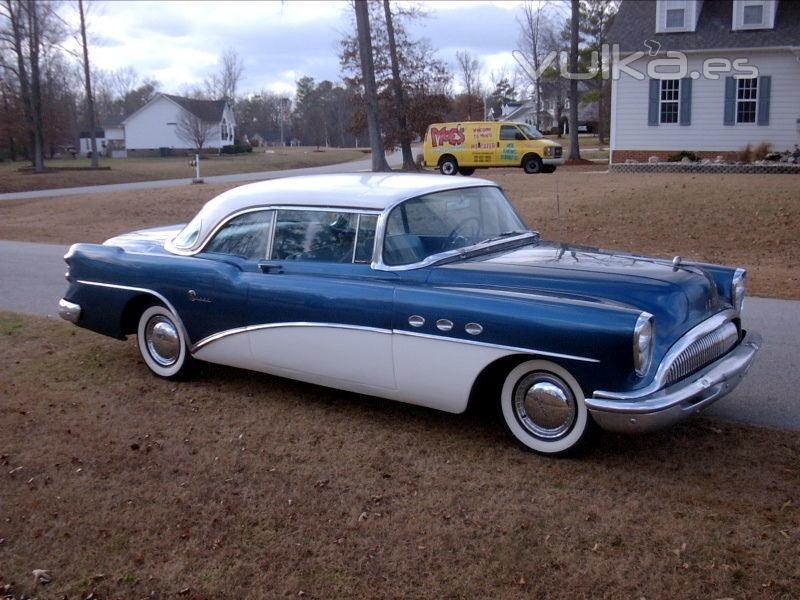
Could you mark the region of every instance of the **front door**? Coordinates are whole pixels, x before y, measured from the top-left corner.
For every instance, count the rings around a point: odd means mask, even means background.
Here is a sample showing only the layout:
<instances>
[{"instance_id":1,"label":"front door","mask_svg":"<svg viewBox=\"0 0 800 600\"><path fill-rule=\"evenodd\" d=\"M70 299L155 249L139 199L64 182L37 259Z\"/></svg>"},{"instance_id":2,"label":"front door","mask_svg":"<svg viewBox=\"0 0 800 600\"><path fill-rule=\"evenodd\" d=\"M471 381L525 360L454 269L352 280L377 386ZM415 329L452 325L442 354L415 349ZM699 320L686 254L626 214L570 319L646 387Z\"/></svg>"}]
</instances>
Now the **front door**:
<instances>
[{"instance_id":1,"label":"front door","mask_svg":"<svg viewBox=\"0 0 800 600\"><path fill-rule=\"evenodd\" d=\"M522 157L522 149L521 145L526 138L515 125L501 124L499 134L499 145L496 151L495 161L497 165L508 166L520 166Z\"/></svg>"},{"instance_id":2,"label":"front door","mask_svg":"<svg viewBox=\"0 0 800 600\"><path fill-rule=\"evenodd\" d=\"M392 352L392 312L395 276L391 273L371 270L377 215L333 210L297 209L280 209L275 212L275 223L267 260L260 261L257 272L250 273L247 307L248 336L255 369L331 386L368 392L395 388Z\"/></svg>"}]
</instances>

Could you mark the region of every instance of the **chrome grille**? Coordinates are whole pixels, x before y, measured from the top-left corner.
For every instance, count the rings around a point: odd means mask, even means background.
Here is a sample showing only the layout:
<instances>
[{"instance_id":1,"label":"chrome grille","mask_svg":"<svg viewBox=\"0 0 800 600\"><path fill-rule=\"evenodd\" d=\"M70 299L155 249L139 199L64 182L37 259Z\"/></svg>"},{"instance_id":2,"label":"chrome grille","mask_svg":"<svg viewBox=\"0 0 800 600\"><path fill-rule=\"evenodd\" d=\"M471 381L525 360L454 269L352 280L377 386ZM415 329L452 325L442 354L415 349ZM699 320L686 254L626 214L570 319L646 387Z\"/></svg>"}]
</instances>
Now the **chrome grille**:
<instances>
[{"instance_id":1,"label":"chrome grille","mask_svg":"<svg viewBox=\"0 0 800 600\"><path fill-rule=\"evenodd\" d=\"M717 329L707 334L694 342L678 355L669 367L665 379L665 384L669 385L697 371L725 354L735 346L738 341L739 334L736 325L729 321Z\"/></svg>"},{"instance_id":2,"label":"chrome grille","mask_svg":"<svg viewBox=\"0 0 800 600\"><path fill-rule=\"evenodd\" d=\"M562 155L563 150L561 146L556 146L554 149L554 156L555 158L559 158L563 156Z\"/></svg>"}]
</instances>

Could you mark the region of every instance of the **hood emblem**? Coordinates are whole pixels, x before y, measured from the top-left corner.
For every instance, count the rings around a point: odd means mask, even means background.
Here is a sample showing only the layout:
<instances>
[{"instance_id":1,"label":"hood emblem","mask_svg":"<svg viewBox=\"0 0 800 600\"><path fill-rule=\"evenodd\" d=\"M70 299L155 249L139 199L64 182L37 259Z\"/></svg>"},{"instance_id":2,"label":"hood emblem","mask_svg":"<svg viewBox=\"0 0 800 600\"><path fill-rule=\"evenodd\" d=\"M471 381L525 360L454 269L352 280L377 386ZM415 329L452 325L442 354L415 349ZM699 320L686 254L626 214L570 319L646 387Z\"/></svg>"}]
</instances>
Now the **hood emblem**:
<instances>
[{"instance_id":1,"label":"hood emblem","mask_svg":"<svg viewBox=\"0 0 800 600\"><path fill-rule=\"evenodd\" d=\"M678 255L673 258L672 262L673 270L676 271L681 267L682 263L682 257Z\"/></svg>"}]
</instances>

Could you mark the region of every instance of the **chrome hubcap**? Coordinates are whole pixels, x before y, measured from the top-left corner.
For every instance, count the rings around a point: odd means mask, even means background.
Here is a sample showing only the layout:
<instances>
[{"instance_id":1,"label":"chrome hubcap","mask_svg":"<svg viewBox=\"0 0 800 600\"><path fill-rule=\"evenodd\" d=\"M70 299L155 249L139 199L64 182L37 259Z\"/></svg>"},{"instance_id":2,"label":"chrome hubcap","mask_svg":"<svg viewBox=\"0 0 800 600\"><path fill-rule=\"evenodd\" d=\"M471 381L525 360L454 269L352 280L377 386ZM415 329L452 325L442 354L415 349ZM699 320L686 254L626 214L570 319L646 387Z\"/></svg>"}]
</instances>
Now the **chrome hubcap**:
<instances>
[{"instance_id":1,"label":"chrome hubcap","mask_svg":"<svg viewBox=\"0 0 800 600\"><path fill-rule=\"evenodd\" d=\"M455 171L455 169L454 165L450 162L445 162L442 169L444 174L449 175L453 174Z\"/></svg>"},{"instance_id":2,"label":"chrome hubcap","mask_svg":"<svg viewBox=\"0 0 800 600\"><path fill-rule=\"evenodd\" d=\"M514 408L517 419L523 427L536 437L547 439L555 439L563 436L571 429L576 419L577 411L576 400L568 385L559 378L548 373L537 372L528 374L517 384L514 395Z\"/></svg>"},{"instance_id":3,"label":"chrome hubcap","mask_svg":"<svg viewBox=\"0 0 800 600\"><path fill-rule=\"evenodd\" d=\"M145 328L145 339L149 354L159 365L167 367L175 364L178 359L180 352L180 338L176 327L172 321L166 317L161 315L156 315L149 319Z\"/></svg>"}]
</instances>

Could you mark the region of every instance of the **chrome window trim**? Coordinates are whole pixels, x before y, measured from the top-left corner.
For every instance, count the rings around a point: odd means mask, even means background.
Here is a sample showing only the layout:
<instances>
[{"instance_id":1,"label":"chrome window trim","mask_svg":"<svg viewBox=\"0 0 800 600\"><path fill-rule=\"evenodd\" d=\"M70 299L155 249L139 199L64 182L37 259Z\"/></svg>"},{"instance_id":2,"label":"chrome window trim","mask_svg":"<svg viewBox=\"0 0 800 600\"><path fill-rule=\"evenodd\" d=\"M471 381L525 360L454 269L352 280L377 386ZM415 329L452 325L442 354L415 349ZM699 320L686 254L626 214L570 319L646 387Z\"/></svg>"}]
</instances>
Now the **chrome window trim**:
<instances>
[{"instance_id":1,"label":"chrome window trim","mask_svg":"<svg viewBox=\"0 0 800 600\"><path fill-rule=\"evenodd\" d=\"M505 243L524 239L528 237L534 238L539 236L533 229L517 236L504 238L490 242L481 243L431 255L419 262L406 265L387 265L383 260L383 253L384 241L389 214L399 205L432 193L440 193L455 190L479 188L481 187L498 189L508 202L512 210L524 226L528 225L514 206L503 192L501 187L496 185L486 185L481 182L474 185L455 188L451 190L440 190L402 199L389 204L380 214L376 228L375 243L371 268L375 270L388 271L407 271L426 267L443 260L473 251L491 247Z\"/></svg>"},{"instance_id":2,"label":"chrome window trim","mask_svg":"<svg viewBox=\"0 0 800 600\"><path fill-rule=\"evenodd\" d=\"M275 204L254 206L235 211L223 217L204 239L197 242L192 249L182 249L174 246L171 239L165 242L165 249L174 254L184 256L192 256L202 252L208 243L219 230L232 219L243 214L260 211L270 211L287 210L321 212L345 212L357 214L368 214L381 215L382 211L378 209L368 209L343 206L339 207L328 206L287 205ZM270 253L266 256L271 256L272 242L274 235L274 224L269 244Z\"/></svg>"},{"instance_id":3,"label":"chrome window trim","mask_svg":"<svg viewBox=\"0 0 800 600\"><path fill-rule=\"evenodd\" d=\"M77 280L77 283L82 284L109 288L150 294L163 302L175 316L188 344L192 344L187 331L177 311L170 301L164 296L153 289L130 286L85 280Z\"/></svg>"},{"instance_id":4,"label":"chrome window trim","mask_svg":"<svg viewBox=\"0 0 800 600\"><path fill-rule=\"evenodd\" d=\"M192 346L190 352L195 353L207 344L232 335L265 329L271 329L293 327L310 327L331 328L362 331L393 335L402 335L477 346L528 354L532 354L595 363L599 364L600 360L592 358L510 346L501 345L474 340L469 340L439 335L428 334L395 329L386 329L366 326L321 322L301 322L284 322L261 324L235 328L218 332L204 338Z\"/></svg>"},{"instance_id":5,"label":"chrome window trim","mask_svg":"<svg viewBox=\"0 0 800 600\"><path fill-rule=\"evenodd\" d=\"M662 359L652 382L642 389L626 392L594 391L594 397L607 399L634 400L654 393L664 387L670 367L677 357L696 341L734 319L739 317L739 313L733 309L726 309L703 321L685 334L672 345Z\"/></svg>"}]
</instances>

